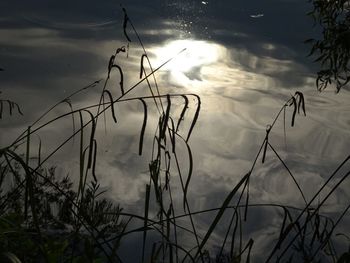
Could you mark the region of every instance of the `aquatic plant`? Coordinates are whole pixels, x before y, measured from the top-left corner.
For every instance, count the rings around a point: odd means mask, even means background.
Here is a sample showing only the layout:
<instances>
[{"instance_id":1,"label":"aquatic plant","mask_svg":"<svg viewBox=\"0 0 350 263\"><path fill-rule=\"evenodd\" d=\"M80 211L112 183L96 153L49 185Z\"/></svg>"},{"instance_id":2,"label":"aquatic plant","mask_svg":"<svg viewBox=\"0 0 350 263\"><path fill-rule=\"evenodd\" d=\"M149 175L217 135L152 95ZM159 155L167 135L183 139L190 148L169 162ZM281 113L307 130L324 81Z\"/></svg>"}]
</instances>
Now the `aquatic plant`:
<instances>
[{"instance_id":1,"label":"aquatic plant","mask_svg":"<svg viewBox=\"0 0 350 263\"><path fill-rule=\"evenodd\" d=\"M125 9L123 28L126 45L116 49L109 59L106 77L78 90L51 107L25 130L16 140L0 150L0 250L2 261L20 262L123 262L129 259L121 257L120 245L132 234L139 234L142 245L140 262L251 262L255 236L247 238L243 236L245 223L250 217L249 211L258 208L275 208L282 212L278 235L263 261L292 262L311 262L326 258L333 262L346 262L349 258L349 252L338 255L332 241L336 227L348 211L348 206L335 221L319 211L326 201L347 178L350 173L341 170L349 161L350 155L337 167L311 199L307 199L298 180L271 142L272 131L278 119L282 117L286 130L287 114L290 110L290 125L294 126L298 114L306 115L305 99L302 92L297 92L285 102L266 130L266 135L260 146L249 170L227 194L220 207L198 211L191 210L189 195L194 164L190 141L192 133L199 118L201 107L201 98L195 94L176 94L162 93L155 76L156 72L173 59L168 60L154 69L139 35ZM143 214L130 213L116 205L117 201L102 198L104 191L100 190L96 168L99 164L97 148L100 144L95 135L101 119L110 114L115 126L119 123L116 108L121 103L139 103L143 110L143 121L140 126L138 150L139 155L145 154L144 144L146 127L149 123L149 107L156 108L158 118L151 148L147 154L151 156L148 182L145 186ZM279 204L254 204L250 202L250 183L254 178L257 161L265 163L271 154L280 162L290 176L304 203L303 207L298 208ZM79 142L78 160L79 164L78 184L74 187L69 175L62 178L57 176L55 167L47 167L48 161L54 159L55 154L74 139ZM32 138L41 130L64 118L72 118L72 133L43 159L41 155L41 141L33 146ZM140 59L139 81L127 89L124 84L123 66L117 63L116 57L127 52L134 36L144 52ZM104 85L97 104L75 109L71 101L73 97L99 84ZM60 104L69 105L69 111L45 122L44 118ZM208 240L219 227L225 229L222 242L217 244L215 250ZM212 222L204 230L199 228L195 221L197 215L213 215ZM148 83L149 95L126 97L132 90L137 89L144 82ZM118 93L107 88L115 69L119 77L119 89ZM21 115L20 107L12 101L0 100L1 105L8 103L10 116L15 107ZM181 190L181 211L175 203L173 193L176 188ZM183 102L179 114L174 114L174 100ZM337 181L331 188L327 188L332 181ZM38 154L32 157L33 147ZM180 157L187 156L186 164ZM334 178L340 174L340 181ZM186 239L180 237L186 234Z\"/></svg>"}]
</instances>

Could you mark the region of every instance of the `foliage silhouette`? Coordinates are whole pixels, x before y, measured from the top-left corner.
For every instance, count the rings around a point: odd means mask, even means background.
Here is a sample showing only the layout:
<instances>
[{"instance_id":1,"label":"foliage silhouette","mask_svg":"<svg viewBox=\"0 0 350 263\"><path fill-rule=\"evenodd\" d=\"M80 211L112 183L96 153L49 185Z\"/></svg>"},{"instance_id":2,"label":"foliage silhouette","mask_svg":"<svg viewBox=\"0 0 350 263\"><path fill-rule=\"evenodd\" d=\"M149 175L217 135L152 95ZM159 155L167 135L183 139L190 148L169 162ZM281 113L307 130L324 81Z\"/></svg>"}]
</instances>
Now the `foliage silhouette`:
<instances>
[{"instance_id":1,"label":"foliage silhouette","mask_svg":"<svg viewBox=\"0 0 350 263\"><path fill-rule=\"evenodd\" d=\"M334 171L310 200L306 198L301 186L294 174L272 144L270 139L276 123L283 113L284 128L287 121L286 112L291 109L290 125L294 126L299 115L306 115L305 99L303 93L297 92L286 101L268 127L265 136L249 170L229 191L219 207L192 212L189 192L194 174L194 164L190 141L196 124L200 118L201 98L196 94L179 94L161 93L154 74L173 59L168 60L154 70L145 48L127 12L123 9L124 15L123 32L128 44L135 35L143 51L137 83L125 90L122 65L116 65L116 56L125 53L125 46L116 49L108 62L106 76L97 104L74 108L70 99L91 87L100 84L101 79L76 91L50 108L34 122L14 141L0 150L0 253L3 261L44 262L125 262L121 255L120 246L126 238L132 235L138 235L142 249L140 257L141 262L251 262L258 237L243 237L250 210L262 208L273 208L281 211L281 221L270 251L266 251L264 262L316 262L325 258L332 262L345 262L349 257L348 251L339 256L333 245L334 231L349 209L344 209L336 221L322 214L320 210L328 199L349 176L349 172L343 173L342 168L350 161L350 155ZM120 103L141 103L144 116L139 137L138 154L145 154L146 129L151 111L151 107L155 107L158 120L154 128L153 146L147 151L150 156L148 181L145 185L145 199L142 214L130 213L120 208L115 201L102 198L104 192L99 189L99 176L95 169L99 164L97 148L99 144L96 133L100 124L99 117L110 110L114 126L118 124L116 110ZM250 183L255 177L257 161L261 159L263 164L271 158L270 152L288 173L305 204L301 207L277 204L254 204L250 202ZM59 151L73 139L79 139L78 161L79 165L79 181L76 188L68 177L59 178L54 167L45 167L47 162ZM45 128L64 118L73 118L72 133L43 159L41 156L41 142L34 146L32 137ZM114 91L106 88L114 67L118 70L120 78L120 90ZM218 252L210 246L209 241L219 227L225 230ZM44 118L61 103L68 104L69 111L43 123ZM125 97L132 91L139 87L142 82L147 82L150 95ZM204 230L199 228L195 217L200 215L213 215L213 220ZM181 212L175 202L173 194L177 188L181 194ZM183 103L180 114L175 114L175 101ZM17 104L9 102L10 116L14 107L21 113ZM37 150L37 156L30 156L33 148ZM74 126L77 119L80 126ZM186 241L180 238L186 234Z\"/></svg>"},{"instance_id":2,"label":"foliage silhouette","mask_svg":"<svg viewBox=\"0 0 350 263\"><path fill-rule=\"evenodd\" d=\"M350 3L348 0L331 0L327 1L319 0L309 0L313 6L313 10L309 14L320 26L322 31L322 35L321 39L309 39L304 42L313 44L309 55L316 55L315 61L320 63L321 69L317 74L317 78L316 82L318 90L322 91L330 85L335 87L337 92L339 92L341 88L346 87L350 80L350 66L349 62L350 56Z\"/></svg>"}]
</instances>

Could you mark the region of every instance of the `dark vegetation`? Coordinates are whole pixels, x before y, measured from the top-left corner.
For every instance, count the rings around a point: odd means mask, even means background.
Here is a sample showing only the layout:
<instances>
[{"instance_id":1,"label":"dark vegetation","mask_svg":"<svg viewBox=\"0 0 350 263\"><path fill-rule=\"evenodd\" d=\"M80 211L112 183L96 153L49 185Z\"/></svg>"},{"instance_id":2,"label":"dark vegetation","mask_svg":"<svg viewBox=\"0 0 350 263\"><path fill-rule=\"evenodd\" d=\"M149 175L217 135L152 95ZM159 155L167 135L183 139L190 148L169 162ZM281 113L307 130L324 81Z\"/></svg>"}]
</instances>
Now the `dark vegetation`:
<instances>
[{"instance_id":1,"label":"dark vegetation","mask_svg":"<svg viewBox=\"0 0 350 263\"><path fill-rule=\"evenodd\" d=\"M306 199L297 180L270 141L271 133L278 119L283 118L285 124L293 126L299 115L306 115L304 95L298 91L283 104L277 115L267 127L266 135L249 170L227 194L220 207L201 211L191 211L188 195L193 167L190 138L200 113L201 99L195 94L164 94L160 92L154 73L171 60L167 61L158 68L153 69L145 49L130 19L125 11L123 28L127 44L133 38L137 39L144 52L141 58L140 81L130 88L124 87L123 71L116 58L128 51L128 46L117 48L109 61L103 90L98 104L74 109L70 101L73 97L92 86L100 84L100 80L75 92L49 109L13 142L0 150L0 244L1 262L128 262L128 258L121 258L120 244L130 235L138 233L143 247L139 262L250 262L254 248L254 236L247 239L243 237L244 223L249 217L248 211L260 207L273 207L279 209L282 215L278 236L263 260L269 262L350 262L350 251L337 251L333 243L336 227L348 211L349 205L335 220L321 214L320 209L349 175L350 171L345 172L341 169L349 162L350 155L339 165L310 200ZM159 115L149 165L149 181L145 186L144 210L142 214L127 213L113 202L103 197L104 192L100 189L95 170L98 164L97 151L98 143L95 134L100 119L106 114L110 114L116 125L118 121L115 109L121 102L141 103L144 113L139 139L139 155L144 154L143 144L150 106L156 108ZM306 205L300 208L276 204L251 204L249 188L257 162L265 162L267 152L273 153L289 173ZM45 158L41 157L41 143L34 145L31 140L39 130L62 118L73 118L79 125L62 144ZM46 165L63 146L70 143L72 139L78 141L80 150L77 157L80 164L79 183L75 188L68 177L60 178L56 176L55 168ZM0 118L22 113L16 102L0 99ZM61 103L68 104L70 111L45 123L39 121ZM148 84L150 95L125 99L126 94L144 82ZM226 228L221 244L215 244L219 249L213 250L208 241L218 227ZM182 208L180 212L173 201L174 177L178 177L179 187L182 192ZM212 222L205 231L199 231L195 217L206 214L214 215ZM120 78L118 94L107 89L111 74L117 74ZM179 115L173 115L173 100L183 100L183 105ZM180 154L188 157L188 167L183 167L178 154L179 145L185 146ZM186 134L180 133L179 127L188 121ZM38 153L34 156L29 156L33 148ZM315 50L320 49L320 43L316 43ZM186 242L180 237L186 233ZM151 234L159 237L155 242ZM319 76L321 84L325 75ZM339 74L331 76L341 79ZM150 216L156 210L156 217ZM320 89L326 88L320 84ZM339 90L343 84L337 86Z\"/></svg>"},{"instance_id":2,"label":"dark vegetation","mask_svg":"<svg viewBox=\"0 0 350 263\"><path fill-rule=\"evenodd\" d=\"M310 55L316 55L317 57L315 61L319 62L321 66L321 70L318 73L317 82L317 86L320 91L324 90L329 85L334 86L338 93L341 88L346 87L350 80L350 67L349 63L350 53L350 2L347 0L333 0L329 1L319 0L309 0L313 5L313 10L308 14L314 18L315 23L320 25L322 30L322 37L319 39L309 39L305 41L312 44Z\"/></svg>"}]
</instances>

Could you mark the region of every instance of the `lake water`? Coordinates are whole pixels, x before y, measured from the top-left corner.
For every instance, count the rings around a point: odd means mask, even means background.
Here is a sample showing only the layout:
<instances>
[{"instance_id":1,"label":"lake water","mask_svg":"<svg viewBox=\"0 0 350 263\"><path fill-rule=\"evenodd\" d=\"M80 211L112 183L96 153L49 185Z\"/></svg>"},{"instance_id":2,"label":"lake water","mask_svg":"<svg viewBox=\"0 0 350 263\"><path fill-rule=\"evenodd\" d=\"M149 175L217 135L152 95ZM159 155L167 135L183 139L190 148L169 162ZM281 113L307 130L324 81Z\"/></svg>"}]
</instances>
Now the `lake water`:
<instances>
[{"instance_id":1,"label":"lake water","mask_svg":"<svg viewBox=\"0 0 350 263\"><path fill-rule=\"evenodd\" d=\"M350 92L345 88L337 95L332 88L320 93L316 90L315 77L318 67L308 55L309 47L302 41L318 35L318 29L312 26L313 21L305 15L311 8L305 1L293 0L225 1L204 1L156 0L144 2L135 0L122 2L143 43L154 69L172 57L170 62L160 68L155 75L161 94L198 94L201 99L201 111L189 143L193 156L193 173L189 188L188 199L192 212L219 207L230 191L250 169L264 139L267 127L287 100L299 90L304 94L306 105L306 116L296 115L295 126L291 128L292 107L286 107L286 137L283 130L283 114L269 135L270 142L290 169L308 201L348 155L350 147ZM1 121L0 147L6 147L48 108L73 92L97 80L106 78L109 59L116 49L128 43L123 31L123 13L118 1L95 2L91 1L60 2L34 1L3 1L0 5L0 69L0 82L1 98L11 99L19 104L24 114L9 116L5 108ZM158 120L157 107L148 100L149 119L145 133L143 156L138 156L139 136L144 116L142 105L139 101L119 103L116 108L118 123L114 125L109 110L106 114L106 128L101 117L96 136L98 143L98 158L97 173L102 189L108 189L108 196L120 204L125 211L143 214L145 186L149 181L148 163L151 159L152 143ZM293 180L273 152L269 150L263 165L260 156L250 179L250 204L280 204L303 208L304 201ZM280 209L268 207L251 207L244 237L254 239L253 261L260 262L276 237L283 217ZM127 33L131 40L128 51L117 55L117 61L123 69L125 90L139 81L140 61L143 51L129 23ZM43 147L43 156L47 156L72 133L71 117L49 125L38 131ZM48 161L47 165L56 165L60 173L74 176L78 170L77 142L68 144ZM348 205L350 181L346 179L328 200L320 211L336 220ZM104 81L71 99L74 109L98 103ZM134 234L125 239L121 254L125 262L135 262L140 259L140 253L130 253L130 246L141 251L141 235ZM189 101L189 110L179 131L185 137L198 103L192 95ZM222 240L229 217L225 217L208 242L214 249ZM189 167L186 145L179 140L177 148L183 174L187 174ZM214 212L203 214L195 218L201 235L215 216ZM115 97L120 95L119 74L113 73L107 87ZM145 81L126 96L130 98L150 94ZM185 100L179 97L172 100L172 115L179 117ZM67 104L62 104L42 120L42 123L70 110ZM334 232L349 234L350 218L347 214ZM333 180L320 198L324 196L349 168L348 163L346 168ZM178 214L182 213L182 195L173 195ZM174 194L182 192L178 179L174 175ZM340 251L348 245L340 238L334 238ZM33 145L39 140L33 136ZM194 242L184 235L190 244ZM149 79L154 86L154 78Z\"/></svg>"}]
</instances>

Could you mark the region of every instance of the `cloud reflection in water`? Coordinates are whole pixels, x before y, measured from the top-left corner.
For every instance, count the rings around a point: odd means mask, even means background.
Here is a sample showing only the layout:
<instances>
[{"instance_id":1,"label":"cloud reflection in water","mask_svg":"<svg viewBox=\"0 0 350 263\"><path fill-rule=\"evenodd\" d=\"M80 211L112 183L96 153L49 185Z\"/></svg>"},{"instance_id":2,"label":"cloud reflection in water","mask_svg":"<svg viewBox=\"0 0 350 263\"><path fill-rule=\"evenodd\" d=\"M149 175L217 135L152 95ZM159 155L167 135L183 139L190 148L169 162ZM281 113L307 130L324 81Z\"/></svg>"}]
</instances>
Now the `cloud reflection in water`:
<instances>
[{"instance_id":1,"label":"cloud reflection in water","mask_svg":"<svg viewBox=\"0 0 350 263\"><path fill-rule=\"evenodd\" d=\"M162 93L173 92L197 92L202 98L202 111L191 141L195 160L195 169L189 195L194 210L218 206L242 175L246 173L265 135L265 130L286 98L297 90L304 91L306 96L307 117L297 119L296 127L287 129L287 147L285 149L281 122L272 136L272 142L297 174L297 179L311 195L336 166L350 147L350 126L348 115L349 92L345 90L337 96L330 94L317 94L306 62L301 62L293 45L288 43L292 35L281 34L282 28L258 31L271 23L272 15L259 19L251 19L248 12L240 8L226 8L228 4L220 3L211 9L217 16L223 14L222 21L206 19L192 8L189 13L177 2L176 11L181 12L165 18L156 18L157 28L142 21L151 21L150 15L131 18L136 20L135 26L140 27L140 34L146 38L146 47L151 55L153 66L157 66L183 49L188 48L157 73L157 79ZM62 87L71 91L96 78L104 77L109 56L116 48L126 43L123 39L114 40L115 34L98 34L88 25L83 23L67 28L67 24L52 23L44 28L39 23L25 27L1 29L1 52L6 70L0 76L5 97L8 93L28 111L39 111L37 103L37 93L40 89L42 103L56 101L63 95ZM114 149L101 155L98 170L103 181L102 185L111 190L112 196L125 205L130 204L135 209L142 207L148 156L141 158L137 156L137 143L142 114L138 105L118 105L117 111L121 127L114 129L109 122L107 136L101 128L99 136L103 138L111 137L103 146ZM301 200L297 190L270 152L265 164L258 167L252 179L251 198L255 202L283 201L299 205ZM128 62L125 66L126 83L131 85L138 81L139 60L142 51L133 41ZM212 39L204 38L200 31L206 24L190 24L190 21L212 22ZM330 205L342 205L348 198L346 189L330 201ZM2 122L1 145L6 143L5 132L14 133L12 129L4 129L12 123ZM91 97L77 99L78 103L95 102L97 90L93 90ZM146 133L148 146L154 131L149 124ZM267 228L259 238L263 244L271 229ZM119 79L114 76L111 88L115 93ZM253 21L238 23L239 16L232 17L232 13ZM262 215L266 210L262 209L258 212L252 212L253 219ZM45 135L57 139L57 133L46 131ZM276 39L269 39L269 34L275 29ZM198 219L204 225L210 222L209 218ZM63 131L71 131L68 121ZM141 7L136 4L139 15L143 13ZM192 39L180 39L188 36L190 30ZM75 35L74 29L85 31ZM198 3L206 8L212 6ZM173 23L170 18L179 18ZM23 129L27 124L21 123ZM229 19L236 19L234 23Z\"/></svg>"}]
</instances>

